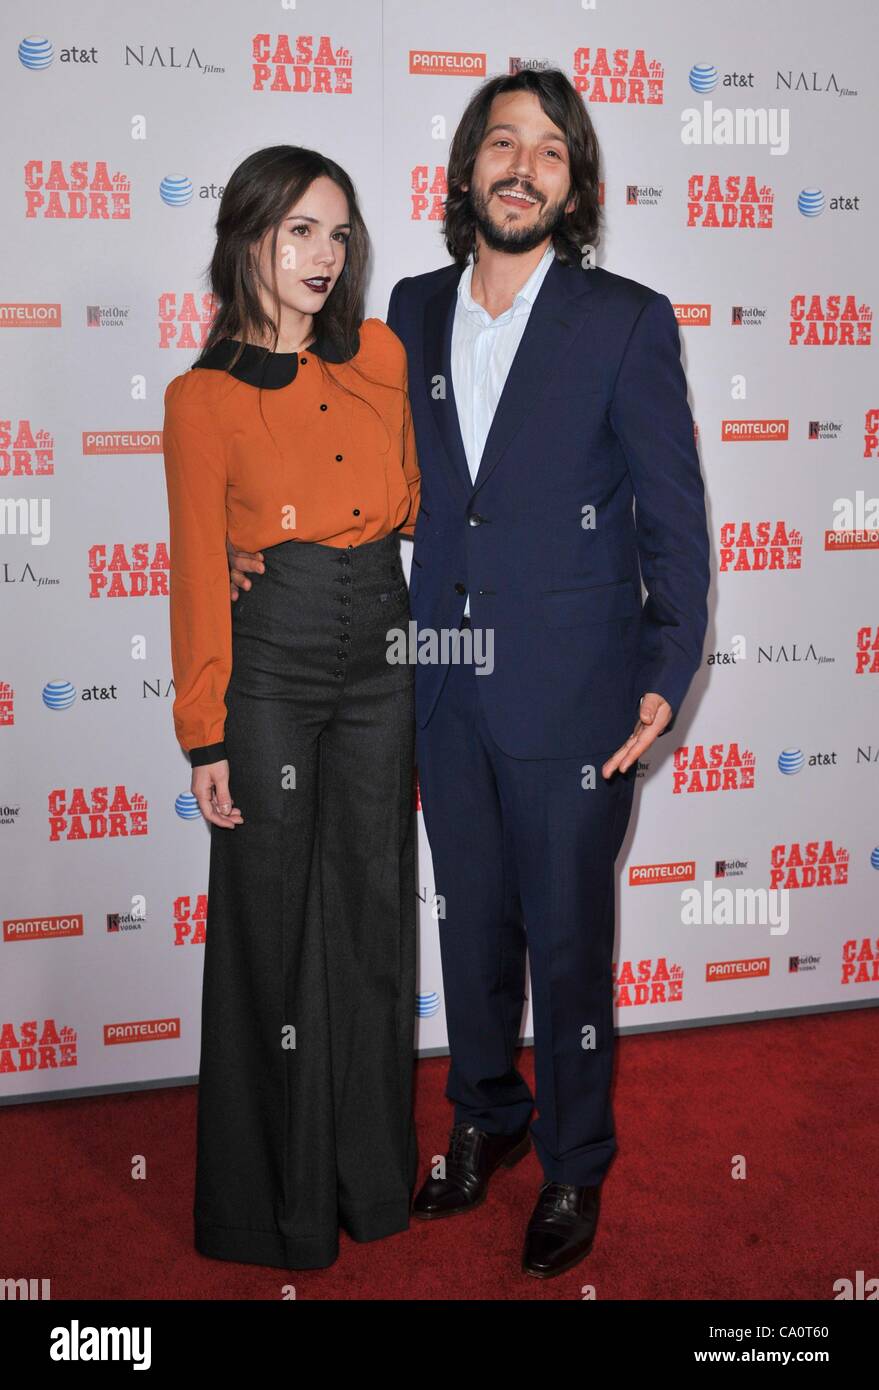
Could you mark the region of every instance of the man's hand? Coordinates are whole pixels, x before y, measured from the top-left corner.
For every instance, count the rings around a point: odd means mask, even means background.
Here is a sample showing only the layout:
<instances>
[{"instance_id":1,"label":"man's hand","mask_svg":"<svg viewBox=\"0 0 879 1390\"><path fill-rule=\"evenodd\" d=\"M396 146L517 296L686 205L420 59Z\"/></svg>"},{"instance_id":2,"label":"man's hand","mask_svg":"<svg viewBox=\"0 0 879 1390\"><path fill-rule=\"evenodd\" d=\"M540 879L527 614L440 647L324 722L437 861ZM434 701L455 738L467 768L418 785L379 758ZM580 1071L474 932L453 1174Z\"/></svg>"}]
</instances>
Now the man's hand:
<instances>
[{"instance_id":1,"label":"man's hand","mask_svg":"<svg viewBox=\"0 0 879 1390\"><path fill-rule=\"evenodd\" d=\"M668 702L658 693L646 693L641 700L639 718L633 733L602 767L602 774L607 780L617 768L624 773L644 753L662 732L672 717L672 709Z\"/></svg>"},{"instance_id":2,"label":"man's hand","mask_svg":"<svg viewBox=\"0 0 879 1390\"><path fill-rule=\"evenodd\" d=\"M191 790L205 819L210 823L230 828L243 823L243 818L240 810L232 805L232 799L229 789L229 763L226 758L214 763L201 765L192 769Z\"/></svg>"},{"instance_id":3,"label":"man's hand","mask_svg":"<svg viewBox=\"0 0 879 1390\"><path fill-rule=\"evenodd\" d=\"M246 578L246 572L259 573L264 573L264 565L262 552L249 552L236 549L227 536L226 545L230 569L230 590L232 603L238 599L240 589L247 590L251 588L251 581Z\"/></svg>"}]
</instances>

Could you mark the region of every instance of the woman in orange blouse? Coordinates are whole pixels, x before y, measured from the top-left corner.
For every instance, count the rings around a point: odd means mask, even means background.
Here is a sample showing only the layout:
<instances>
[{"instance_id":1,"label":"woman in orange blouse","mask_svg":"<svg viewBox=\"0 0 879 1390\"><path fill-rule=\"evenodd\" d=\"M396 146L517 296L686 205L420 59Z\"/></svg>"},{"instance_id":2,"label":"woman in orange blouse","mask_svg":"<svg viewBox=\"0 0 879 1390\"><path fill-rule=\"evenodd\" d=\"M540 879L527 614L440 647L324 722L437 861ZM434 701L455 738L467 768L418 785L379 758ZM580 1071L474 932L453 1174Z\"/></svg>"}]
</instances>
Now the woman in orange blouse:
<instances>
[{"instance_id":1,"label":"woman in orange blouse","mask_svg":"<svg viewBox=\"0 0 879 1390\"><path fill-rule=\"evenodd\" d=\"M279 145L256 152L235 169L221 199L210 279L218 310L200 358L165 393L164 456L170 519L170 617L176 734L192 765L192 790L211 829L210 866L203 991L194 1243L205 1256L297 1269L326 1267L337 1258L339 1226L360 1242L406 1230L418 1163L410 1095L414 1038L416 890L415 872L413 671L387 659L389 630L407 627L410 608L397 537L413 533L420 488L403 345L379 319L361 320L369 242L351 181L339 166L310 149ZM263 552L265 567L258 584L231 603L226 537L239 549Z\"/></svg>"}]
</instances>

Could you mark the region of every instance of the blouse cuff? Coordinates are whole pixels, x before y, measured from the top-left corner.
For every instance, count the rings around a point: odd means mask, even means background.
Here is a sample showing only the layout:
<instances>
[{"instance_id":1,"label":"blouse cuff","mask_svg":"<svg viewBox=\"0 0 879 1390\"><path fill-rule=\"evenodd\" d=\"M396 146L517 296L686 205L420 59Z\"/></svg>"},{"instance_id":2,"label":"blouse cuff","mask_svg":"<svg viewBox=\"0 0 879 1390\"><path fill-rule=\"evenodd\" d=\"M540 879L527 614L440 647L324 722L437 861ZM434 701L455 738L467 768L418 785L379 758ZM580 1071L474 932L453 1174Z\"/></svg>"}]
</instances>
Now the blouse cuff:
<instances>
[{"instance_id":1,"label":"blouse cuff","mask_svg":"<svg viewBox=\"0 0 879 1390\"><path fill-rule=\"evenodd\" d=\"M221 741L213 744L197 747L187 751L191 766L195 767L220 761L227 758L225 743Z\"/></svg>"}]
</instances>

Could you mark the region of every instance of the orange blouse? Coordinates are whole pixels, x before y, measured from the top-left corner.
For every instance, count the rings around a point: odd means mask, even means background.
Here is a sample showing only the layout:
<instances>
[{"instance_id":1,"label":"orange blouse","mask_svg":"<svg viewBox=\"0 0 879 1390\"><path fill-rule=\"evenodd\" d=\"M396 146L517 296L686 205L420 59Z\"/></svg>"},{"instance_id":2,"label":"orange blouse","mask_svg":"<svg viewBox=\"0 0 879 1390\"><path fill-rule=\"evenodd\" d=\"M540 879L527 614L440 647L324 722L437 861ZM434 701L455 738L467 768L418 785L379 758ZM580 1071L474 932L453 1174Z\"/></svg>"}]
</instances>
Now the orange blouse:
<instances>
[{"instance_id":1,"label":"orange blouse","mask_svg":"<svg viewBox=\"0 0 879 1390\"><path fill-rule=\"evenodd\" d=\"M395 530L412 537L420 498L420 478L408 392L406 350L385 323L372 317L360 325L358 351L344 362L320 349L320 339L299 354L276 354L269 367L275 378L282 358L292 362L293 378L279 388L263 389L225 370L195 367L171 380L166 389L163 446L169 515L171 656L175 690L173 713L176 736L194 765L224 757L225 697L232 665L232 609L226 539L247 552L295 539L341 547L377 540ZM337 382L364 399L348 395Z\"/></svg>"}]
</instances>

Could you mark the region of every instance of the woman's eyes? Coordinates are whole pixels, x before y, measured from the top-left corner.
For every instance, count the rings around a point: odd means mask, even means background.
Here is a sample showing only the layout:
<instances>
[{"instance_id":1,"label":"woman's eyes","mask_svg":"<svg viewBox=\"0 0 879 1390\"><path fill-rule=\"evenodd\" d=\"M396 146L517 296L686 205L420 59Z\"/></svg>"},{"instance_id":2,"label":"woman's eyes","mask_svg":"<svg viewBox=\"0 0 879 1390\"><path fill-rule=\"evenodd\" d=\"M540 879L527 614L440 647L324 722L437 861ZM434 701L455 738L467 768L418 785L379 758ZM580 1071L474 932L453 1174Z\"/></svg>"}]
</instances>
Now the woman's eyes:
<instances>
[{"instance_id":1,"label":"woman's eyes","mask_svg":"<svg viewBox=\"0 0 879 1390\"><path fill-rule=\"evenodd\" d=\"M291 233L310 230L309 224L300 224L291 228ZM347 244L350 237L350 233L342 232L337 232L332 235L341 238L343 244Z\"/></svg>"}]
</instances>

